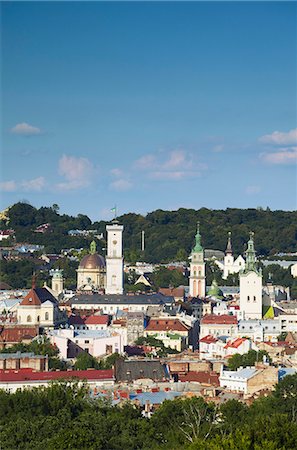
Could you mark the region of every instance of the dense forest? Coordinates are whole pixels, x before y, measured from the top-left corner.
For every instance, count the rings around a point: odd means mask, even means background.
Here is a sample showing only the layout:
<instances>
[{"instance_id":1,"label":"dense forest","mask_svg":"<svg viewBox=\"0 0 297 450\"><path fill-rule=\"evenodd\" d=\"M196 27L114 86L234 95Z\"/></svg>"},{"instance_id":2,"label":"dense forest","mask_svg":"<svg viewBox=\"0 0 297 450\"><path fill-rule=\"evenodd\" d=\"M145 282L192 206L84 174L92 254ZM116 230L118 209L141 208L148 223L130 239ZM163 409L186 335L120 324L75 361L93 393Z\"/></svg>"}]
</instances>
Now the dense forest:
<instances>
[{"instance_id":1,"label":"dense forest","mask_svg":"<svg viewBox=\"0 0 297 450\"><path fill-rule=\"evenodd\" d=\"M214 210L203 208L196 210L182 208L176 211L169 211L157 210L144 216L131 213L120 216L118 220L124 225L124 233L123 237L125 260L130 261L142 260L155 263L183 260L188 256L193 245L198 220L200 221L203 248L225 250L228 232L232 231L232 242L235 255L243 252L251 230L255 233L255 242L258 255L268 256L280 252L297 252L297 211L272 211L268 209L238 209ZM62 248L86 248L93 238L72 237L67 234L70 229L96 229L100 233L105 233L106 221L92 222L87 216L80 214L76 217L63 214L59 214L59 206L55 204L50 207L42 207L38 209L29 204L20 202L9 208L8 215L9 219L0 221L0 228L13 228L16 232L16 242L25 242L44 245L46 253L60 253ZM44 223L51 223L51 232L42 234L34 232L35 228ZM141 253L141 231L145 231L145 251ZM98 247L99 251L106 247L106 243L98 240Z\"/></svg>"},{"instance_id":2,"label":"dense forest","mask_svg":"<svg viewBox=\"0 0 297 450\"><path fill-rule=\"evenodd\" d=\"M149 420L143 417L139 408L127 402L121 406L113 406L107 401L90 398L87 387L65 381L53 384L48 388L36 388L32 390L18 391L13 394L0 391L0 449L40 450L51 449L135 450L139 449L196 450L296 450L297 434L296 412L297 408L297 375L291 375L284 378L276 387L275 391L266 397L262 397L249 406L239 401L230 400L220 405L211 402L207 403L200 397L181 398L171 401L165 401Z\"/></svg>"},{"instance_id":3,"label":"dense forest","mask_svg":"<svg viewBox=\"0 0 297 450\"><path fill-rule=\"evenodd\" d=\"M124 234L123 238L125 262L134 263L138 260L156 263L175 261L186 261L193 245L198 220L200 224L203 247L210 249L225 250L228 230L232 230L232 242L235 255L244 252L250 229L255 232L255 241L258 255L268 257L278 252L297 252L297 212L272 211L259 209L239 210L241 209L211 210L203 208L197 211L186 209L171 212L158 210L149 214L145 217L137 214L126 214L117 219L124 224ZM72 229L89 230L97 230L99 235L105 233L106 221L92 222L87 216L80 214L76 217L59 214L58 204L38 209L27 203L17 203L8 210L7 218L0 221L0 229L13 228L16 233L16 238L3 242L2 246L11 246L17 243L43 244L45 253L60 253L62 249L84 249L82 253L72 252L80 258L86 254L93 237L69 236L68 231ZM38 285L42 286L45 281L50 282L49 270L44 270L37 258L33 257L22 261L2 261L0 267L0 279L13 287L31 287L32 272L38 272ZM289 271L272 264L263 268L264 283L272 276L273 283L291 287L295 296L297 295L297 287ZM182 285L186 283L186 279L177 271L169 271L162 268L152 275L153 288ZM74 288L76 284L76 270L79 262L63 257L54 263L53 268L63 268L66 288ZM230 275L227 280L222 280L222 273L212 261L207 261L206 268L207 282L209 286L215 277L218 284L238 285L238 276ZM43 234L35 232L36 226L50 222L51 230ZM125 276L125 290L140 289L134 285L136 276L131 280ZM98 252L104 255L106 247L106 241L96 239ZM145 231L145 252L140 251L142 230Z\"/></svg>"}]
</instances>

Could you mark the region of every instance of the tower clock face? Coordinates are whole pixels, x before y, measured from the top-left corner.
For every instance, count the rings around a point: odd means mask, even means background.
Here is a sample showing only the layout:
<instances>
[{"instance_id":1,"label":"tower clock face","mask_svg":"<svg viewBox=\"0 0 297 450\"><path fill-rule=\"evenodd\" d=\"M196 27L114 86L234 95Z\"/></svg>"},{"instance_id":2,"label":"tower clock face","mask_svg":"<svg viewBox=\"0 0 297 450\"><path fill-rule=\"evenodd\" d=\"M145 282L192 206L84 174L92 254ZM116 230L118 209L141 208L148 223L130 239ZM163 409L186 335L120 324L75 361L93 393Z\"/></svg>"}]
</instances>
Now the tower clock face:
<instances>
[{"instance_id":1,"label":"tower clock face","mask_svg":"<svg viewBox=\"0 0 297 450\"><path fill-rule=\"evenodd\" d=\"M113 240L113 244L116 245L117 243L117 241L115 240Z\"/></svg>"}]
</instances>

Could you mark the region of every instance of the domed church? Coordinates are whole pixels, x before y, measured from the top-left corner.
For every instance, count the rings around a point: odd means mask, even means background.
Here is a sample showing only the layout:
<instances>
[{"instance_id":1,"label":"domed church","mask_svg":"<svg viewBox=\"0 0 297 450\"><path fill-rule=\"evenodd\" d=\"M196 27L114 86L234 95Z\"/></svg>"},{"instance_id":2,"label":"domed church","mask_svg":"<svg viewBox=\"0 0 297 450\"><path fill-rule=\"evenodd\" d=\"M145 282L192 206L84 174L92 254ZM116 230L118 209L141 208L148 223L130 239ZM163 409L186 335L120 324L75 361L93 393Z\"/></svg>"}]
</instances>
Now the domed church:
<instances>
[{"instance_id":1,"label":"domed church","mask_svg":"<svg viewBox=\"0 0 297 450\"><path fill-rule=\"evenodd\" d=\"M106 263L104 257L100 255L96 252L96 244L94 240L90 245L90 253L83 257L77 270L77 290L95 290L104 289L106 285Z\"/></svg>"}]
</instances>

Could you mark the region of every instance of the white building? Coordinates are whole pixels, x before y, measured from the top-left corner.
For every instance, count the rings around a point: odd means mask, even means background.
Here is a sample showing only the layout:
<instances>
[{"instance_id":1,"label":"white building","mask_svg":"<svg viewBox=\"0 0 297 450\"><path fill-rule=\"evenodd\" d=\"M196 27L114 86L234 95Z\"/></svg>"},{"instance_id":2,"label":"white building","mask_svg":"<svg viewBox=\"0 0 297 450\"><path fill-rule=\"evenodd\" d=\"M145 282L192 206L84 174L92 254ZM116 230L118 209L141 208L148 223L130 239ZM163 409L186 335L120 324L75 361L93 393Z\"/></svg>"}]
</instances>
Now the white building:
<instances>
[{"instance_id":1,"label":"white building","mask_svg":"<svg viewBox=\"0 0 297 450\"><path fill-rule=\"evenodd\" d=\"M218 266L223 272L222 278L227 279L230 274L239 273L245 266L245 262L244 258L240 255L235 259L234 259L231 241L231 232L229 232L228 235L228 240L226 249L225 254L224 261L220 261L216 260L215 261Z\"/></svg>"},{"instance_id":2,"label":"white building","mask_svg":"<svg viewBox=\"0 0 297 450\"><path fill-rule=\"evenodd\" d=\"M19 325L37 325L44 328L52 328L66 322L66 316L59 308L58 302L47 287L37 288L33 282L33 287L20 303L17 307L17 320Z\"/></svg>"},{"instance_id":3,"label":"white building","mask_svg":"<svg viewBox=\"0 0 297 450\"><path fill-rule=\"evenodd\" d=\"M291 274L295 279L297 276L297 263L295 263L291 266L290 271L291 269Z\"/></svg>"},{"instance_id":4,"label":"white building","mask_svg":"<svg viewBox=\"0 0 297 450\"><path fill-rule=\"evenodd\" d=\"M237 336L238 328L238 322L236 317L232 315L223 315L217 316L213 314L204 316L201 320L200 325L200 340L205 336L210 335L214 337L223 336Z\"/></svg>"},{"instance_id":5,"label":"white building","mask_svg":"<svg viewBox=\"0 0 297 450\"><path fill-rule=\"evenodd\" d=\"M120 334L109 330L82 330L76 331L73 329L60 329L56 330L49 331L49 337L52 344L57 346L59 349L61 357L65 359L69 358L73 358L83 351L87 352L94 357L98 357L114 353L123 353L124 349L124 343Z\"/></svg>"},{"instance_id":6,"label":"white building","mask_svg":"<svg viewBox=\"0 0 297 450\"><path fill-rule=\"evenodd\" d=\"M240 320L238 326L238 337L246 337L251 339L256 342L261 342L266 341L277 342L277 338L281 332L280 319L266 319L264 320Z\"/></svg>"},{"instance_id":7,"label":"white building","mask_svg":"<svg viewBox=\"0 0 297 450\"><path fill-rule=\"evenodd\" d=\"M1 374L0 388L10 393L14 393L19 389L30 389L38 387L48 387L52 385L53 381L63 380L68 379L68 383L75 382L74 379L78 379L79 383L83 384L87 383L88 387L96 392L97 388L107 388L114 385L114 374L112 369L108 370L96 370L94 369L82 370L39 372L29 369L22 369L18 370L7 370Z\"/></svg>"},{"instance_id":8,"label":"white building","mask_svg":"<svg viewBox=\"0 0 297 450\"><path fill-rule=\"evenodd\" d=\"M190 257L191 260L190 265L189 292L189 297L195 297L204 298L206 290L205 272L204 250L201 244L201 237L199 229L199 223L198 221L197 232L195 238L196 241Z\"/></svg>"},{"instance_id":9,"label":"white building","mask_svg":"<svg viewBox=\"0 0 297 450\"><path fill-rule=\"evenodd\" d=\"M248 248L246 252L246 261L245 268L240 273L240 312L243 319L262 319L262 271L257 269L256 260L256 253L254 248L253 233L250 233L250 238L248 242Z\"/></svg>"},{"instance_id":10,"label":"white building","mask_svg":"<svg viewBox=\"0 0 297 450\"><path fill-rule=\"evenodd\" d=\"M123 294L123 264L122 241L123 225L119 225L115 220L112 224L106 226L107 234L107 246L106 269L106 294Z\"/></svg>"}]
</instances>

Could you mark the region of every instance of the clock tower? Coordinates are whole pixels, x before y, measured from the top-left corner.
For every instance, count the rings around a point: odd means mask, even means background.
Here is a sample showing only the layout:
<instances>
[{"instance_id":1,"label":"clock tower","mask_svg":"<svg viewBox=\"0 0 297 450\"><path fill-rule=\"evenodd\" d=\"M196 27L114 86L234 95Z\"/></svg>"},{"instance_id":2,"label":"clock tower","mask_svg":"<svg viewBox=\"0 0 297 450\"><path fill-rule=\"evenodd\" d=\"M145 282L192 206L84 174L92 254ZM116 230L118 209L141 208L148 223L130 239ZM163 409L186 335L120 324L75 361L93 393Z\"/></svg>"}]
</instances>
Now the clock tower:
<instances>
[{"instance_id":1,"label":"clock tower","mask_svg":"<svg viewBox=\"0 0 297 450\"><path fill-rule=\"evenodd\" d=\"M122 241L123 225L120 225L117 221L113 221L111 224L106 226L107 236L107 245L106 268L106 294L123 294L123 260Z\"/></svg>"}]
</instances>

